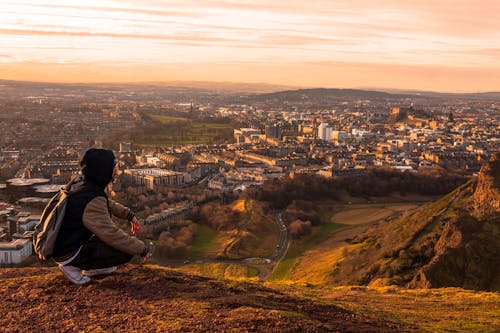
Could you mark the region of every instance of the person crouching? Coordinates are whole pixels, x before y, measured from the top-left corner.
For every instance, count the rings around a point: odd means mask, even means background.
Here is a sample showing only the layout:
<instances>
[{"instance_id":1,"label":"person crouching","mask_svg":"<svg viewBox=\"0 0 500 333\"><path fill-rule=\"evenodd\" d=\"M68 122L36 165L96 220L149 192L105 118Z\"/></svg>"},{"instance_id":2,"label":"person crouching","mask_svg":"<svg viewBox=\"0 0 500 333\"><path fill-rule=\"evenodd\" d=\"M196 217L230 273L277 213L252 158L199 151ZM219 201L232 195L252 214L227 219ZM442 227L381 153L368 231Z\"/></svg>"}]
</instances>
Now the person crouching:
<instances>
[{"instance_id":1,"label":"person crouching","mask_svg":"<svg viewBox=\"0 0 500 333\"><path fill-rule=\"evenodd\" d=\"M125 232L114 223L111 217L113 215L119 218L128 219L132 226L132 231L136 231L139 224L133 212L128 208L108 198L105 192L106 187L112 182L118 171L117 162L112 150L92 148L87 150L80 164L82 177L72 181L70 193L67 204L65 216L55 243L54 258L64 276L75 284L82 285L91 281L90 276L113 273L118 266L130 261L135 254L146 258L149 254L150 250L149 246L136 237Z\"/></svg>"}]
</instances>

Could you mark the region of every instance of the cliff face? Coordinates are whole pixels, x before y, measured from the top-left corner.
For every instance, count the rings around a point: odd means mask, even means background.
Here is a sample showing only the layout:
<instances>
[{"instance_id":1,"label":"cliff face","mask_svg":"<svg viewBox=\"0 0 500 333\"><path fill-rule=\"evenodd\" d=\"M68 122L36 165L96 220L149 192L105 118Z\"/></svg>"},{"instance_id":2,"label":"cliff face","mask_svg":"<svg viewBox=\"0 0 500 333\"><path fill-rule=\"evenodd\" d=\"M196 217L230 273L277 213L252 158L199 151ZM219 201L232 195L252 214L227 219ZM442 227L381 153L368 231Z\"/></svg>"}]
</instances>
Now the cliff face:
<instances>
[{"instance_id":1,"label":"cliff face","mask_svg":"<svg viewBox=\"0 0 500 333\"><path fill-rule=\"evenodd\" d=\"M487 164L483 167L479 176L476 188L472 198L473 215L477 218L481 220L487 219L496 215L500 212L500 155L497 155Z\"/></svg>"},{"instance_id":2,"label":"cliff face","mask_svg":"<svg viewBox=\"0 0 500 333\"><path fill-rule=\"evenodd\" d=\"M89 285L75 286L65 279L57 268L42 268L0 269L0 327L2 332L64 332L68 331L103 332L245 332L249 331L270 332L372 332L409 331L407 327L382 320L366 318L335 306L332 302L303 297L267 288L258 284L212 279L183 274L172 270L156 267L141 267L129 265L120 268L115 274L93 279Z\"/></svg>"},{"instance_id":3,"label":"cliff face","mask_svg":"<svg viewBox=\"0 0 500 333\"><path fill-rule=\"evenodd\" d=\"M498 188L498 184L500 177L500 164L498 158L494 158L483 167L474 186L472 195L460 206L455 208L459 213L459 217L452 223L448 222L444 227L441 236L436 244L435 254L429 263L421 268L409 284L410 287L426 287L459 286L471 289L500 291L500 271L497 266L500 261L500 194Z\"/></svg>"},{"instance_id":4,"label":"cliff face","mask_svg":"<svg viewBox=\"0 0 500 333\"><path fill-rule=\"evenodd\" d=\"M498 159L494 159L484 167L476 180L472 180L436 202L425 206L414 213L394 221L382 224L368 231L355 240L357 246L337 268L337 273L332 275L333 284L394 284L416 288L449 287L462 287L468 289L500 291L500 272L497 268L500 261L500 199L498 184L500 175Z\"/></svg>"}]
</instances>

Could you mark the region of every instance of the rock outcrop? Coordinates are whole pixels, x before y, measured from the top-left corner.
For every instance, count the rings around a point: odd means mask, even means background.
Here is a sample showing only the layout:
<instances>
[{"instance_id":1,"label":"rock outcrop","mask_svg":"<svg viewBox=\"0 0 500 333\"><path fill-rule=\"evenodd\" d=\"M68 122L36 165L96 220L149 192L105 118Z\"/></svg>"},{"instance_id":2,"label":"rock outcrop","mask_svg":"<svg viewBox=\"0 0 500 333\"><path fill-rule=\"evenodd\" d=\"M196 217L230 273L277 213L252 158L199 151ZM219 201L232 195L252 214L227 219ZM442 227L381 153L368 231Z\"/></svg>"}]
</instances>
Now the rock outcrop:
<instances>
[{"instance_id":1,"label":"rock outcrop","mask_svg":"<svg viewBox=\"0 0 500 333\"><path fill-rule=\"evenodd\" d=\"M496 215L500 212L500 154L493 157L490 162L483 167L479 176L478 179L475 191L472 197L472 201L473 215L480 220L483 220Z\"/></svg>"}]
</instances>

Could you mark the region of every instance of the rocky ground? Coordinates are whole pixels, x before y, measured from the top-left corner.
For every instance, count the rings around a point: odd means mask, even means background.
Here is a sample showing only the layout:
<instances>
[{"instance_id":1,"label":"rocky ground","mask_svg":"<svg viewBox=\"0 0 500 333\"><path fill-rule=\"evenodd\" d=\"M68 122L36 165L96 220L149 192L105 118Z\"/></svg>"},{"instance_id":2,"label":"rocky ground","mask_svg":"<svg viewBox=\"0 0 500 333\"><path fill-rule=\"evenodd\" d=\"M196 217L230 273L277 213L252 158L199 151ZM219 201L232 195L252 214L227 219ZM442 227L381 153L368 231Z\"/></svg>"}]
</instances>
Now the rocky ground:
<instances>
[{"instance_id":1,"label":"rocky ground","mask_svg":"<svg viewBox=\"0 0 500 333\"><path fill-rule=\"evenodd\" d=\"M294 295L253 283L211 279L182 273L160 267L127 265L119 269L115 274L96 278L88 285L77 287L64 278L57 268L0 268L0 308L2 312L0 319L0 332L70 331L176 332L327 332L369 332L412 331L412 328L374 318L364 317L336 306L332 301L322 300Z\"/></svg>"}]
</instances>

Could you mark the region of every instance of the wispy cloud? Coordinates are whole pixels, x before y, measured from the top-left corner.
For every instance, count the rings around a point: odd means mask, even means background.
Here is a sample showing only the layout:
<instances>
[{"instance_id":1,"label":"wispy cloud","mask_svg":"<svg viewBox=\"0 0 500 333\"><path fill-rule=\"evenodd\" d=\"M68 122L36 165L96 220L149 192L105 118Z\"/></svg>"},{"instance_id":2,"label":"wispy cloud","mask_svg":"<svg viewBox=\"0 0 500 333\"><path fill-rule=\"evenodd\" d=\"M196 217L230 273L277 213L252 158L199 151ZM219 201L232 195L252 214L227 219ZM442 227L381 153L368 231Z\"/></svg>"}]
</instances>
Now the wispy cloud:
<instances>
[{"instance_id":1,"label":"wispy cloud","mask_svg":"<svg viewBox=\"0 0 500 333\"><path fill-rule=\"evenodd\" d=\"M159 33L155 34L129 33L120 33L98 32L76 31L39 30L17 29L0 29L0 34L7 35L16 35L39 36L58 36L81 37L97 37L120 38L125 38L150 39L190 41L217 42L228 42L233 40L221 37L215 37L207 36L201 33L191 35L183 34L176 35Z\"/></svg>"}]
</instances>

